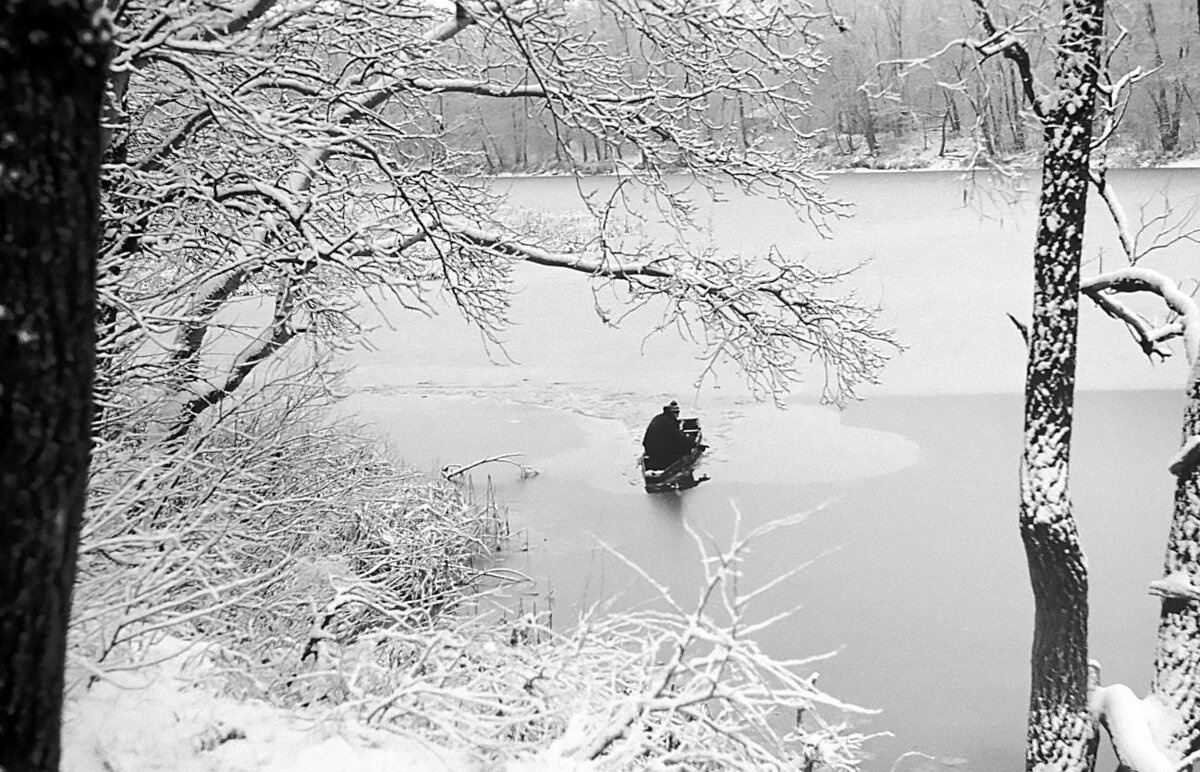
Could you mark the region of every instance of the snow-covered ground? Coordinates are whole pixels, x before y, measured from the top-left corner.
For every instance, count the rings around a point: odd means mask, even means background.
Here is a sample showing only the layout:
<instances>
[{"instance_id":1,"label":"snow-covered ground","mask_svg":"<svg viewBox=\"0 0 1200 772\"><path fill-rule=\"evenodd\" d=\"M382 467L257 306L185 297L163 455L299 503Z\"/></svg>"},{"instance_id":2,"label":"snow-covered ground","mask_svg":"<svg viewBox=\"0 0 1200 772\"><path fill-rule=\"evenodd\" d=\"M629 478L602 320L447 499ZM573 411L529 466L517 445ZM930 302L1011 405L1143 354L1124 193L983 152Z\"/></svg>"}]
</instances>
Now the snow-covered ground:
<instances>
[{"instance_id":1,"label":"snow-covered ground","mask_svg":"<svg viewBox=\"0 0 1200 772\"><path fill-rule=\"evenodd\" d=\"M855 135L855 152L847 153L845 149L826 144L818 150L814 163L830 171L840 172L851 171L936 171L959 170L971 167L975 163L986 163L986 159L977 158L978 152L970 137L949 137L943 150L939 137L932 134L923 140L919 133L900 140L885 136L880 139L879 153L870 155L862 136ZM1107 163L1110 168L1200 168L1200 150L1186 151L1177 157L1167 158L1130 147L1112 146L1107 149ZM1005 159L1003 164L1016 168L1039 168L1040 158L1036 151L1031 151Z\"/></svg>"},{"instance_id":2,"label":"snow-covered ground","mask_svg":"<svg viewBox=\"0 0 1200 772\"><path fill-rule=\"evenodd\" d=\"M64 718L62 771L67 772L112 772L116 770L175 770L183 772L206 770L268 770L282 772L331 772L335 770L437 772L470 769L467 759L461 754L411 738L362 726L357 720L330 715L328 709L309 713L286 711L258 702L245 702L219 696L193 680L201 668L182 642L171 643L159 655L170 659L136 671L110 674L87 689L80 687L68 698Z\"/></svg>"},{"instance_id":3,"label":"snow-covered ground","mask_svg":"<svg viewBox=\"0 0 1200 772\"><path fill-rule=\"evenodd\" d=\"M219 695L198 680L206 670L201 657L180 640L159 643L150 658L167 660L130 672L109 674L86 690L80 685L68 699L64 718L62 771L67 772L122 772L160 770L191 772L218 770L225 772L459 772L484 769L464 752L440 747L420 738L366 726L348 713L322 708L288 711L256 701L242 701ZM595 765L568 760L549 752L534 758L512 761L496 768L505 772L585 772Z\"/></svg>"}]
</instances>

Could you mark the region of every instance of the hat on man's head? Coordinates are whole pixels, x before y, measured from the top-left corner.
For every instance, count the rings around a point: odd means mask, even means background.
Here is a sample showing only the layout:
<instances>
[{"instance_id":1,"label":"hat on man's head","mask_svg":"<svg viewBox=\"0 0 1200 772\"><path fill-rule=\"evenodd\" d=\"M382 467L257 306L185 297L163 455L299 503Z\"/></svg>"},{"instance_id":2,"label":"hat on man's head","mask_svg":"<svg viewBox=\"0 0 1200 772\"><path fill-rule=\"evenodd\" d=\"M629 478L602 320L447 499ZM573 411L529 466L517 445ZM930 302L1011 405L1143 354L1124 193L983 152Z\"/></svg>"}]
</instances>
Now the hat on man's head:
<instances>
[{"instance_id":1,"label":"hat on man's head","mask_svg":"<svg viewBox=\"0 0 1200 772\"><path fill-rule=\"evenodd\" d=\"M677 401L673 400L664 408L668 411L676 413L680 412L680 407Z\"/></svg>"}]
</instances>

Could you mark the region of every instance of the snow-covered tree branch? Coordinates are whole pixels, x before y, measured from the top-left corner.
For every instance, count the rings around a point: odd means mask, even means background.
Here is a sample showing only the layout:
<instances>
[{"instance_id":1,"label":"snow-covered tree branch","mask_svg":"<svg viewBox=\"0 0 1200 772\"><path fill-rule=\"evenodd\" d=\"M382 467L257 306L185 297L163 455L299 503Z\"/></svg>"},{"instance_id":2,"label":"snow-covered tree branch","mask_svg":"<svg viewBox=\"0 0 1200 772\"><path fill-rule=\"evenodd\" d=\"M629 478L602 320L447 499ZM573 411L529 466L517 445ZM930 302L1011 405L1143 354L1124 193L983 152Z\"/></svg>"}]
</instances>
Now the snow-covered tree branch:
<instances>
[{"instance_id":1,"label":"snow-covered tree branch","mask_svg":"<svg viewBox=\"0 0 1200 772\"><path fill-rule=\"evenodd\" d=\"M705 188L727 183L788 200L797 212L797 228L821 229L841 208L822 194L801 126L809 87L823 66L812 27L820 15L803 2L726 7L705 2L667 8L638 2L402 3L387 7L363 0L314 3L284 0L221 4L184 1L169 6L130 0L117 11L119 54L110 91L105 243L107 329L112 335L175 338L165 357L149 361L163 346L147 342L138 361L114 355L131 378L153 372L184 412L167 423L175 435L238 389L240 383L299 334L341 346L354 331L350 312L364 292L381 290L426 311L431 293L446 291L466 317L500 341L508 312L508 276L519 262L570 268L593 282L622 284L632 305L660 297L695 336L706 358L736 361L757 388L777 394L805 375L801 363L815 356L828 400L843 401L873 379L894 344L890 332L875 325L873 309L836 294L835 274L819 274L779 251L749 259L710 254L677 237L665 245L619 237L613 232L644 191L676 228L688 229L695 206L678 171ZM607 201L587 201L596 223L564 252L550 234L527 229L473 172L480 159L449 141L441 100L446 97L520 100L560 132L562 154L573 158L572 137L582 132L618 150L617 173L632 182ZM220 373L206 355L234 303L286 295L240 355ZM743 98L782 131L787 143L745 144L734 127L713 119L706 105L716 96ZM606 25L625 30L619 39L595 34ZM163 381L163 369L184 368Z\"/></svg>"}]
</instances>

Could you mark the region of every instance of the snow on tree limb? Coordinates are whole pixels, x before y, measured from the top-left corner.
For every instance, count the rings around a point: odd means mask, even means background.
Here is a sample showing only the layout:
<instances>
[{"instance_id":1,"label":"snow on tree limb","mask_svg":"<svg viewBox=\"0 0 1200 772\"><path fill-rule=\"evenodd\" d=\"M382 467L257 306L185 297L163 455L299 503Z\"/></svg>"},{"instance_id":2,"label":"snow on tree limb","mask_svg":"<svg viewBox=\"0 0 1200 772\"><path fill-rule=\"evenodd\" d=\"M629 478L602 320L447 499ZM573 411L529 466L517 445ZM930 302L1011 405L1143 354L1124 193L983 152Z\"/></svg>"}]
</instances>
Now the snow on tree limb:
<instances>
[{"instance_id":1,"label":"snow on tree limb","mask_svg":"<svg viewBox=\"0 0 1200 772\"><path fill-rule=\"evenodd\" d=\"M218 380L198 378L181 386L178 392L180 396L187 395L177 414L167 428L165 436L168 441L176 440L183 436L201 414L235 392L255 368L285 346L297 334L292 319L296 299L289 281L284 281L278 289L272 321L252 337L251 341L235 357L227 373Z\"/></svg>"},{"instance_id":2,"label":"snow on tree limb","mask_svg":"<svg viewBox=\"0 0 1200 772\"><path fill-rule=\"evenodd\" d=\"M1195 363L1200 352L1200 309L1193 298L1179 289L1176 283L1160 272L1142 267L1132 266L1081 280L1080 289L1109 313L1126 322L1144 347L1150 347L1177 334L1183 336L1188 362ZM1165 325L1152 326L1111 297L1113 293L1148 292L1159 296L1179 319Z\"/></svg>"},{"instance_id":3,"label":"snow on tree limb","mask_svg":"<svg viewBox=\"0 0 1200 772\"><path fill-rule=\"evenodd\" d=\"M623 283L634 306L660 296L672 307L663 324L694 336L709 355L737 360L763 392L779 393L797 378L801 362L814 354L830 400L842 401L875 376L894 340L872 322L874 309L825 295L838 274L818 274L776 251L756 259L720 256L677 240L668 250L645 244L642 258L610 240L643 192L672 227L687 228L697 209L677 170L719 195L719 183L782 197L819 231L841 206L827 200L809 163L803 122L809 82L823 65L811 27L817 17L804 2L784 3L769 15L749 4L715 14L709 1L664 10L633 1L571 8L542 1L513 6L471 2L395 8L359 0L311 3L253 0L222 9L194 0L169 6L130 0L119 15L119 72L110 92L113 128L104 255L115 281L108 313L158 327L176 323L172 362L201 411L242 382L250 370L295 337L280 331L298 326L336 345L352 326L347 310L355 292L382 289L410 308L429 310L426 297L441 289L493 340L498 340L508 312L508 272L516 261L571 269L595 281ZM623 150L615 161L621 180L613 197L583 202L596 223L567 249L554 232L515 228L502 203L470 169L478 159L450 142L441 100L515 98L544 112L568 157L573 133ZM287 284L296 321L274 319L250 337L262 344L225 372L191 372L228 304L241 297L272 294ZM773 123L779 148L753 141L709 115L713 98L737 98ZM622 35L596 35L597 21Z\"/></svg>"},{"instance_id":4,"label":"snow on tree limb","mask_svg":"<svg viewBox=\"0 0 1200 772\"><path fill-rule=\"evenodd\" d=\"M1169 711L1153 697L1139 699L1130 688L1121 683L1108 686L1094 685L1090 692L1091 708L1097 719L1108 731L1115 754L1123 770L1130 772L1179 772L1179 761L1170 759L1163 749L1163 725L1170 721ZM1099 665L1092 660L1092 678L1095 683L1099 681Z\"/></svg>"},{"instance_id":5,"label":"snow on tree limb","mask_svg":"<svg viewBox=\"0 0 1200 772\"><path fill-rule=\"evenodd\" d=\"M444 217L423 219L429 237L548 267L562 268L603 280L621 280L637 292L651 292L669 299L679 313L689 313L689 307L708 333L705 355L713 359L729 355L751 378L760 378L768 390L786 390L794 356L804 352L815 354L831 365L833 381L827 383L825 397L836 403L852 393L855 387L872 379L874 371L883 364L874 347L891 342L891 332L872 325L873 309L857 304L853 298L828 298L822 290L842 278L844 273L822 274L766 256L760 266L736 259L691 261L675 254L623 262L618 256L594 256L549 251L500 234ZM767 352L772 359L765 361L741 355L743 351ZM745 345L728 345L731 340Z\"/></svg>"},{"instance_id":6,"label":"snow on tree limb","mask_svg":"<svg viewBox=\"0 0 1200 772\"><path fill-rule=\"evenodd\" d=\"M1149 593L1164 598L1171 598L1188 601L1200 601L1200 585L1196 585L1195 578L1181 571L1176 571L1161 579L1151 582L1149 586ZM1195 464L1195 458L1191 462Z\"/></svg>"},{"instance_id":7,"label":"snow on tree limb","mask_svg":"<svg viewBox=\"0 0 1200 772\"><path fill-rule=\"evenodd\" d=\"M998 28L984 0L971 0L985 30L990 37L976 45L977 50L985 58L999 54L1012 61L1018 72L1025 98L1036 116L1043 121L1047 118L1047 107L1043 102L1043 97L1037 91L1033 73L1033 69L1028 51L1016 36L1011 28Z\"/></svg>"},{"instance_id":8,"label":"snow on tree limb","mask_svg":"<svg viewBox=\"0 0 1200 772\"><path fill-rule=\"evenodd\" d=\"M1137 258L1135 241L1131 232L1127 216L1124 209L1111 186L1107 183L1107 178L1102 170L1091 169L1089 173L1091 181L1105 203L1116 227L1122 248L1127 258L1131 263L1136 262Z\"/></svg>"}]
</instances>

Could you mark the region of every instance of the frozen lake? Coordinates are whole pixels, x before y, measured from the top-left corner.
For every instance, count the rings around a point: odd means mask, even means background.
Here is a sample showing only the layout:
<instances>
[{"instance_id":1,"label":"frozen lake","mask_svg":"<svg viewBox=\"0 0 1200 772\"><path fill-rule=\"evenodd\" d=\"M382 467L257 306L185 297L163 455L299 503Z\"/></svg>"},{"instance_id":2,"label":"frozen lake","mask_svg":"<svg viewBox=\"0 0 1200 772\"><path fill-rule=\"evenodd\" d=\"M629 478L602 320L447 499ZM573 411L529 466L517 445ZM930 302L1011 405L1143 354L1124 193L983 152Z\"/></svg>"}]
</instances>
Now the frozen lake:
<instances>
[{"instance_id":1,"label":"frozen lake","mask_svg":"<svg viewBox=\"0 0 1200 772\"><path fill-rule=\"evenodd\" d=\"M961 179L952 173L836 174L830 191L857 204L857 218L835 225L834 239L823 241L790 218L785 206L733 196L704 212L719 247L753 254L772 243L827 265L867 264L853 281L864 299L883 304L883 319L909 348L842 414L814 404L815 385L800 389L785 411L754 402L731 373L696 391L694 352L669 335L642 341L654 316L634 317L616 332L597 321L592 293L576 275L522 267L507 350L516 364L493 365L473 331L450 311L432 319L398 312L371 337L377 350L353 353L351 381L359 390L350 405L389 439L398 454L424 470L515 451L541 474L523 481L510 466L489 467L518 537L503 560L536 580L529 592L552 596L557 625L598 601L625 608L649 601L655 593L599 545L608 543L687 599L700 580L698 557L684 524L726 540L740 510L744 529L824 504L806 521L755 546L745 580L758 585L807 560L815 563L762 600L755 610L761 618L798 605L800 610L761 639L780 658L839 651L820 666L822 687L837 697L884 711L865 728L895 734L874 742L872 770L888 770L901 753L917 749L934 759L906 758L897 769L1009 770L1021 765L1033 607L1016 520L1024 348L1006 313L1028 317L1034 206L1029 200L1010 209L964 207ZM1080 529L1092 570L1092 656L1103 663L1105 679L1143 689L1149 680L1157 605L1144 588L1159 572L1173 492L1166 464L1177 446L1185 367L1180 357L1151 367L1117 324L1084 307L1072 487ZM681 496L643 494L634 464L643 424L672 396L700 418L712 450L703 469L713 480ZM1114 174L1131 213L1164 186L1177 204L1200 189L1200 172L1177 170ZM503 181L520 204L561 210L578 207L571 179ZM1115 268L1117 250L1110 230L1089 231L1090 258ZM1178 270L1185 256L1169 253L1157 265Z\"/></svg>"}]
</instances>

